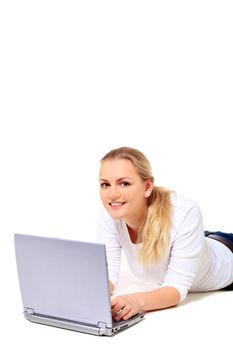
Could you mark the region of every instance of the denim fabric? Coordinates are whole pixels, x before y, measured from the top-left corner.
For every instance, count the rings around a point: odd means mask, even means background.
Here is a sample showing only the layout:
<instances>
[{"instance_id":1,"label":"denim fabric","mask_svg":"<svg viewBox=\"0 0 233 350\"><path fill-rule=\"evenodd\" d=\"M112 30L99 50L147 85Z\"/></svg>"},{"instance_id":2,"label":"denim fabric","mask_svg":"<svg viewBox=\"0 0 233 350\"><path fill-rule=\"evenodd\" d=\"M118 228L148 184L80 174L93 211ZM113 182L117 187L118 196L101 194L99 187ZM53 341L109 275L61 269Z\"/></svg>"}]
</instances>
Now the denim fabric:
<instances>
[{"instance_id":1,"label":"denim fabric","mask_svg":"<svg viewBox=\"0 0 233 350\"><path fill-rule=\"evenodd\" d=\"M220 231L205 231L205 236L209 237L208 236L209 234L213 234L223 238L227 240L233 244L233 233L227 233Z\"/></svg>"}]
</instances>

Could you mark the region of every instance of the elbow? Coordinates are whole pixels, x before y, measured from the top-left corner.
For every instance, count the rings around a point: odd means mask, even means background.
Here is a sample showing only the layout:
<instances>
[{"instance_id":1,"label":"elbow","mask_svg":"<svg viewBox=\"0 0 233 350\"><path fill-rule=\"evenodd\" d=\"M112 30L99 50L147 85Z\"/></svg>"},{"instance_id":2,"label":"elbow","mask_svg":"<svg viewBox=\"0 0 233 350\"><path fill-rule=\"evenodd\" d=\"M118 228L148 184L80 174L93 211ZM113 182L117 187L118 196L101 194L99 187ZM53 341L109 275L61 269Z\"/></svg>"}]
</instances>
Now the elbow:
<instances>
[{"instance_id":1,"label":"elbow","mask_svg":"<svg viewBox=\"0 0 233 350\"><path fill-rule=\"evenodd\" d=\"M181 295L177 288L172 287L174 290L174 306L176 306L180 304L181 300Z\"/></svg>"},{"instance_id":2,"label":"elbow","mask_svg":"<svg viewBox=\"0 0 233 350\"><path fill-rule=\"evenodd\" d=\"M177 288L172 286L164 286L164 292L165 298L167 301L168 307L174 307L179 305L182 300L182 298L181 294Z\"/></svg>"},{"instance_id":3,"label":"elbow","mask_svg":"<svg viewBox=\"0 0 233 350\"><path fill-rule=\"evenodd\" d=\"M181 295L178 289L174 287L170 287L173 288L173 294L172 292L173 296L174 306L178 306L180 304L181 300L182 300Z\"/></svg>"}]
</instances>

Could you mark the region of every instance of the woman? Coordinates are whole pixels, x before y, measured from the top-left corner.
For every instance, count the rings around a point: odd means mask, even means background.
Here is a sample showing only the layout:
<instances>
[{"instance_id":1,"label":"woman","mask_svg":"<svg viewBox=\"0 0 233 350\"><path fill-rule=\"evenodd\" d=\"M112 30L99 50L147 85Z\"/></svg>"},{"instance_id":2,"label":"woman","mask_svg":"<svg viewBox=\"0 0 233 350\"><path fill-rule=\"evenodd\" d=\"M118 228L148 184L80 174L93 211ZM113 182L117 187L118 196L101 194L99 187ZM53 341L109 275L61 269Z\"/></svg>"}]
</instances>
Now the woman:
<instances>
[{"instance_id":1,"label":"woman","mask_svg":"<svg viewBox=\"0 0 233 350\"><path fill-rule=\"evenodd\" d=\"M106 245L110 282L111 293L118 281L120 262L121 249L124 249L129 265L133 273L142 279L159 284L159 288L151 291L128 294L115 297L112 301L112 315L115 320L128 319L138 313L175 306L185 299L188 291L206 291L222 289L226 287L232 290L233 276L233 234L207 233L210 237L205 237L200 210L196 202L177 193L155 186L150 164L146 157L138 150L127 147L122 147L111 151L102 158L100 170L100 194L104 207L99 220L99 240Z\"/></svg>"}]
</instances>

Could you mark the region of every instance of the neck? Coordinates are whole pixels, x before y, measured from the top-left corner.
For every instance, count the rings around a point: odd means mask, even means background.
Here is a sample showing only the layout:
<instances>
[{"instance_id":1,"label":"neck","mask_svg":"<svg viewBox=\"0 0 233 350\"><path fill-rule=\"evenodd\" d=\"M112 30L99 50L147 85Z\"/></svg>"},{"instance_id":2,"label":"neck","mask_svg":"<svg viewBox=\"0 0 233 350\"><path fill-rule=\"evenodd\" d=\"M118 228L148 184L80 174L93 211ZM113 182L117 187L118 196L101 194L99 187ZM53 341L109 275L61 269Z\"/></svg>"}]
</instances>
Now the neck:
<instances>
[{"instance_id":1,"label":"neck","mask_svg":"<svg viewBox=\"0 0 233 350\"><path fill-rule=\"evenodd\" d=\"M127 221L126 223L130 237L130 238L133 243L137 243L138 241L139 234L145 220L146 216L146 212L145 212L140 219L140 220L132 222Z\"/></svg>"},{"instance_id":2,"label":"neck","mask_svg":"<svg viewBox=\"0 0 233 350\"><path fill-rule=\"evenodd\" d=\"M132 242L133 243L137 243L138 241L138 232L139 231L135 230L127 225L128 229L128 231L130 238Z\"/></svg>"}]
</instances>

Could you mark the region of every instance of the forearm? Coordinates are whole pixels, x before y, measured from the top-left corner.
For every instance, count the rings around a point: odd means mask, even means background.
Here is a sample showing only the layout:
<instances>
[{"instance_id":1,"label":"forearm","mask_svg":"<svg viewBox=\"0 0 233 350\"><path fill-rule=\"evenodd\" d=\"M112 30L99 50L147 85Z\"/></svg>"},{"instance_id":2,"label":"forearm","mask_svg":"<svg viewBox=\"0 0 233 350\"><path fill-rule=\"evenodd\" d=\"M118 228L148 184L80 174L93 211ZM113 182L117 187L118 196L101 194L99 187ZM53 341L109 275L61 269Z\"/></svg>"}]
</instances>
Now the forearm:
<instances>
[{"instance_id":1,"label":"forearm","mask_svg":"<svg viewBox=\"0 0 233 350\"><path fill-rule=\"evenodd\" d=\"M180 295L177 289L169 286L165 286L158 289L146 292L142 292L122 295L118 296L112 300L112 315L114 319L118 321L121 319L129 319L134 315L138 313L144 313L144 312L156 310L168 308L177 305L180 301Z\"/></svg>"},{"instance_id":2,"label":"forearm","mask_svg":"<svg viewBox=\"0 0 233 350\"><path fill-rule=\"evenodd\" d=\"M180 301L180 295L177 289L173 287L167 286L152 290L153 291L136 293L134 295L137 300L138 301L141 312L145 312L155 310L167 308L177 305Z\"/></svg>"},{"instance_id":3,"label":"forearm","mask_svg":"<svg viewBox=\"0 0 233 350\"><path fill-rule=\"evenodd\" d=\"M115 288L115 287L111 281L109 281L109 288L110 294L112 294Z\"/></svg>"}]
</instances>

